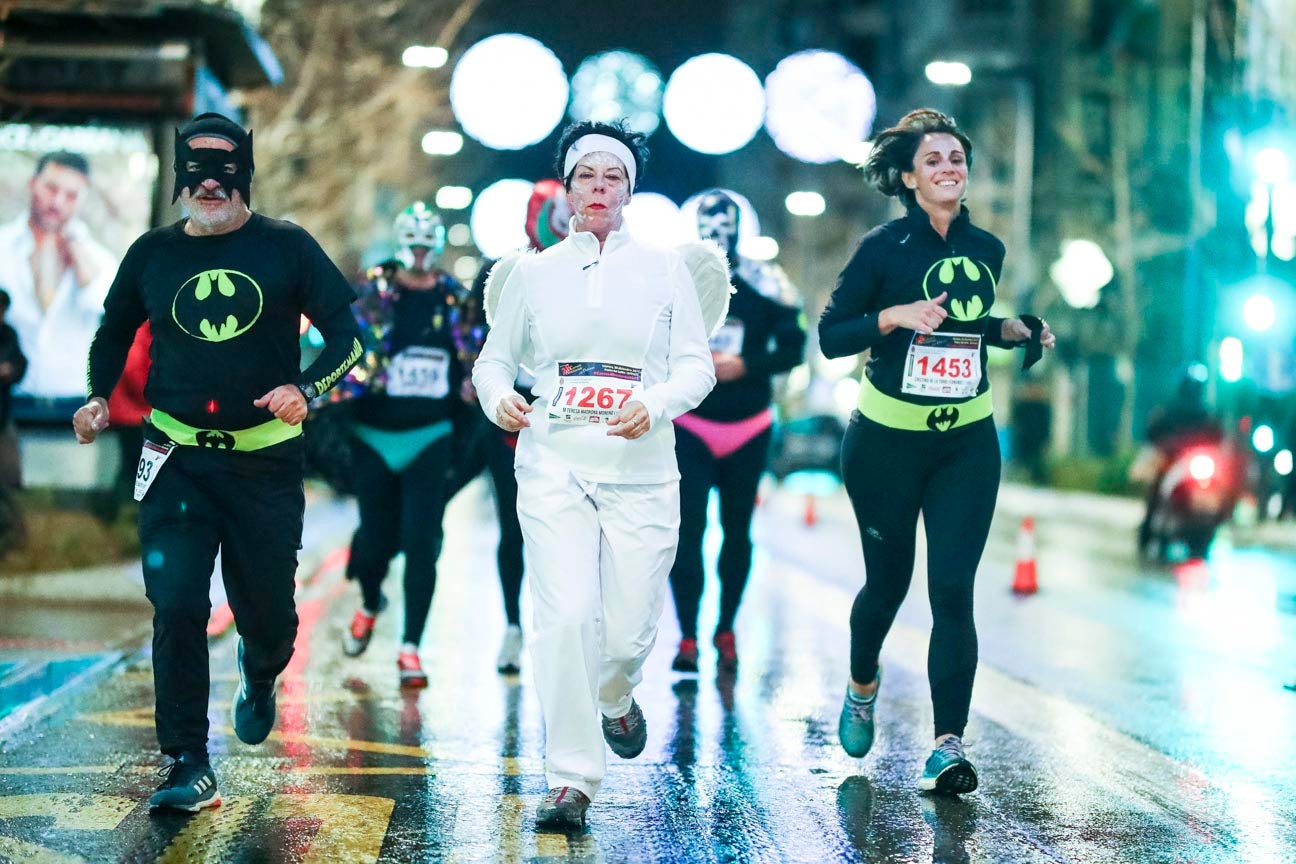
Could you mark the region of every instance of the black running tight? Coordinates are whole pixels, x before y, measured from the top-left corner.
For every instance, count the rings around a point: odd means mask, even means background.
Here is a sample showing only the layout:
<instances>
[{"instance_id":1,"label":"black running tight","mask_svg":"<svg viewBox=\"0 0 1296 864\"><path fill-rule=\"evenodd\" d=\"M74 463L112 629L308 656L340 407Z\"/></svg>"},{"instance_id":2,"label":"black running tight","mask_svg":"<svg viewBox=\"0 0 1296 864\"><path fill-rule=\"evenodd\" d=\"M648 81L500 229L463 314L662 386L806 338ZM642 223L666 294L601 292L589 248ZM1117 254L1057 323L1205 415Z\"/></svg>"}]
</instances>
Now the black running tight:
<instances>
[{"instance_id":1,"label":"black running tight","mask_svg":"<svg viewBox=\"0 0 1296 864\"><path fill-rule=\"evenodd\" d=\"M723 540L717 566L721 591L719 617L715 632L733 631L735 617L748 580L752 556L750 529L759 480L766 466L771 430L767 429L726 457L718 460L697 436L677 426L675 430L677 459L681 476L680 485L681 517L679 547L670 576L670 582L683 638L697 638L699 608L704 579L703 544L710 490L714 487L718 489Z\"/></svg>"},{"instance_id":2,"label":"black running tight","mask_svg":"<svg viewBox=\"0 0 1296 864\"><path fill-rule=\"evenodd\" d=\"M907 593L914 567L917 518L923 514L928 554L928 587L933 619L928 662L936 735L964 734L977 662L977 639L973 617L973 582L991 525L1000 479L1000 450L992 418L947 432L895 431L854 414L843 442L842 463L845 485L859 524L867 578L851 610L851 678L862 684L875 679L882 644Z\"/></svg>"}]
</instances>

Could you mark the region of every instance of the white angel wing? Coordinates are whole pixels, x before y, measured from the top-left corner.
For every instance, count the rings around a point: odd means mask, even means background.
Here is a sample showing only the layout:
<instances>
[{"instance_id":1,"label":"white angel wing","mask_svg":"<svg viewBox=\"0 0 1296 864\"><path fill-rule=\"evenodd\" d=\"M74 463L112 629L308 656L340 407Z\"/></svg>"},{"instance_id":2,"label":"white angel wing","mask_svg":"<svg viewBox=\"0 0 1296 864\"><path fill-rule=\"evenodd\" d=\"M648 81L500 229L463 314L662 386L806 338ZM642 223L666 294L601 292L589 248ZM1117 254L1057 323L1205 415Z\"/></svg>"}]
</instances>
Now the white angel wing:
<instances>
[{"instance_id":1,"label":"white angel wing","mask_svg":"<svg viewBox=\"0 0 1296 864\"><path fill-rule=\"evenodd\" d=\"M488 274L484 289L483 306L488 326L493 324L505 285L511 273L525 255L535 254L526 248L504 254L492 267ZM535 361L529 349L524 357L518 358L519 365L529 373L534 374Z\"/></svg>"},{"instance_id":2,"label":"white angel wing","mask_svg":"<svg viewBox=\"0 0 1296 864\"><path fill-rule=\"evenodd\" d=\"M730 283L730 275L726 256L719 246L713 242L700 240L687 242L677 247L693 279L699 298L703 320L709 336L713 335L724 323L727 318L730 296L735 291Z\"/></svg>"}]
</instances>

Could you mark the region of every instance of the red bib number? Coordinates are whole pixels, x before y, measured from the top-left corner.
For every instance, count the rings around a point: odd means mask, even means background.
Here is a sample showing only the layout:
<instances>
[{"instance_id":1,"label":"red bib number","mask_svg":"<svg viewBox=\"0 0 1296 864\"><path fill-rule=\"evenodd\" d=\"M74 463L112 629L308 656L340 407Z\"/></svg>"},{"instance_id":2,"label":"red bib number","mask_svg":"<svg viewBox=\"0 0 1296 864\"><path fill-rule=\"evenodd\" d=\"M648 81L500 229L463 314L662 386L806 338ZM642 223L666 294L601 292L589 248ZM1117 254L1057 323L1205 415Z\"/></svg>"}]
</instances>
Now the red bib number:
<instances>
[{"instance_id":1,"label":"red bib number","mask_svg":"<svg viewBox=\"0 0 1296 864\"><path fill-rule=\"evenodd\" d=\"M558 363L558 389L549 403L547 414L551 422L573 424L604 423L624 408L641 390L641 369L615 364L584 362Z\"/></svg>"},{"instance_id":2,"label":"red bib number","mask_svg":"<svg viewBox=\"0 0 1296 864\"><path fill-rule=\"evenodd\" d=\"M980 354L981 339L979 335L934 333L930 334L918 333L912 340L906 363L902 393L950 398L969 398L976 395L982 374Z\"/></svg>"}]
</instances>

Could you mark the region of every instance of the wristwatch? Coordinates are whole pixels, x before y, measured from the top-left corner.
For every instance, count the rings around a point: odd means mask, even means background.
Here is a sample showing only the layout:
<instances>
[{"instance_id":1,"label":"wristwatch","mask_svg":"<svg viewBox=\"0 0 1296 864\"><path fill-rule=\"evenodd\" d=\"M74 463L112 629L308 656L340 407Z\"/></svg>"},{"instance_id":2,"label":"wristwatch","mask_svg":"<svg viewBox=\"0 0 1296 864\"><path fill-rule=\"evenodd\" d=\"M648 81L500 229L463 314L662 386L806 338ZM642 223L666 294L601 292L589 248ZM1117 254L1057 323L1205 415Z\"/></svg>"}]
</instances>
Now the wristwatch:
<instances>
[{"instance_id":1,"label":"wristwatch","mask_svg":"<svg viewBox=\"0 0 1296 864\"><path fill-rule=\"evenodd\" d=\"M294 385L309 403L319 396L319 392L313 383L302 384L298 383Z\"/></svg>"}]
</instances>

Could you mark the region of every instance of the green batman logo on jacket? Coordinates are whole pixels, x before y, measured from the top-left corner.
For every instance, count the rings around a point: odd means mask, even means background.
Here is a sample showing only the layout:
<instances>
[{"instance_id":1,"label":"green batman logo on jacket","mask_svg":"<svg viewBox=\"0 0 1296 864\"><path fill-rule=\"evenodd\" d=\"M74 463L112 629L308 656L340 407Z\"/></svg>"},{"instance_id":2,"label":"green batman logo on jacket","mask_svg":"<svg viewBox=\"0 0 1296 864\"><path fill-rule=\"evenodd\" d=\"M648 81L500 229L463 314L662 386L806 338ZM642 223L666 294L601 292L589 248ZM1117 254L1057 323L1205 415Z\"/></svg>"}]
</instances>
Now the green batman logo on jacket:
<instances>
[{"instance_id":1,"label":"green batman logo on jacket","mask_svg":"<svg viewBox=\"0 0 1296 864\"><path fill-rule=\"evenodd\" d=\"M258 284L249 276L238 271L220 269L203 271L190 278L180 288L173 301L173 320L188 335L207 342L223 342L235 338L250 329L260 317L263 306L263 294Z\"/></svg>"},{"instance_id":2,"label":"green batman logo on jacket","mask_svg":"<svg viewBox=\"0 0 1296 864\"><path fill-rule=\"evenodd\" d=\"M975 321L988 315L995 300L996 285L994 275L986 265L967 257L960 256L940 260L933 264L924 276L923 287L926 298L930 299L944 292L948 293L947 303L951 316L955 321L966 322Z\"/></svg>"}]
</instances>

